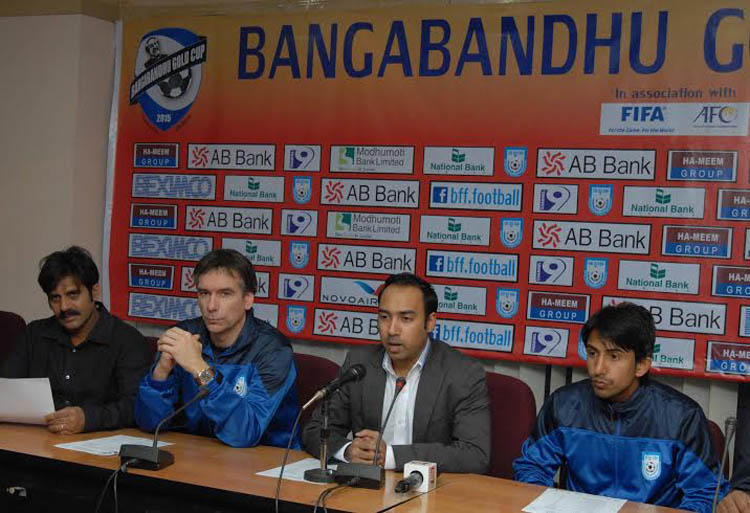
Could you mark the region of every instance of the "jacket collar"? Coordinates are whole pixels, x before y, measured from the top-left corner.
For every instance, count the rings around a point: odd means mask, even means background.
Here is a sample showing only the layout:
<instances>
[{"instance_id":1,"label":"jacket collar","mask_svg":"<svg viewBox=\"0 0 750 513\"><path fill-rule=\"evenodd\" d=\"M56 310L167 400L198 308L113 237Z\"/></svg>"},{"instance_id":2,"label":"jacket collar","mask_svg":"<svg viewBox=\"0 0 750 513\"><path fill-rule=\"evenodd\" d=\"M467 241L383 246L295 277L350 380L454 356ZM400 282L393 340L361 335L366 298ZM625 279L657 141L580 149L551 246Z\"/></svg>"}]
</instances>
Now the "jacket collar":
<instances>
[{"instance_id":1,"label":"jacket collar","mask_svg":"<svg viewBox=\"0 0 750 513\"><path fill-rule=\"evenodd\" d=\"M650 385L648 375L639 379L639 385L630 397L626 400L622 402L617 402L600 399L594 395L594 399L598 403L599 407L605 411L608 415L613 414L618 417L627 417L641 410L642 405L646 399ZM593 389L589 384L592 395L593 395Z\"/></svg>"}]
</instances>

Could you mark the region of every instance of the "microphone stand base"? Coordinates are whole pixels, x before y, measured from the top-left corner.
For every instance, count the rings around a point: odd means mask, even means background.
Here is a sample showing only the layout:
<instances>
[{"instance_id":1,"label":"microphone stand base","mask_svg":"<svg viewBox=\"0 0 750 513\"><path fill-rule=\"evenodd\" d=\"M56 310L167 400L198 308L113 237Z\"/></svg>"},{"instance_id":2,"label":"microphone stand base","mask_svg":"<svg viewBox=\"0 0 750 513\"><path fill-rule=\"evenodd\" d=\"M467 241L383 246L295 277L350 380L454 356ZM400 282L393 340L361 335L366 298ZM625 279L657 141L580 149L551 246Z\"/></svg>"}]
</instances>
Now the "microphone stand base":
<instances>
[{"instance_id":1,"label":"microphone stand base","mask_svg":"<svg viewBox=\"0 0 750 513\"><path fill-rule=\"evenodd\" d=\"M126 444L121 446L119 454L121 465L130 460L135 460L127 466L134 468L149 470L160 470L174 463L174 455L167 451L149 446Z\"/></svg>"},{"instance_id":2,"label":"microphone stand base","mask_svg":"<svg viewBox=\"0 0 750 513\"><path fill-rule=\"evenodd\" d=\"M335 477L334 477L336 470L328 468L323 469L319 468L315 469L309 469L304 472L304 479L308 481L319 483L330 483L335 482Z\"/></svg>"},{"instance_id":3,"label":"microphone stand base","mask_svg":"<svg viewBox=\"0 0 750 513\"><path fill-rule=\"evenodd\" d=\"M385 481L385 470L381 467L372 464L352 463L339 463L336 470L335 479L338 484L346 484L354 478L360 478L354 483L350 485L353 487L365 488L372 489L380 489L383 485Z\"/></svg>"}]
</instances>

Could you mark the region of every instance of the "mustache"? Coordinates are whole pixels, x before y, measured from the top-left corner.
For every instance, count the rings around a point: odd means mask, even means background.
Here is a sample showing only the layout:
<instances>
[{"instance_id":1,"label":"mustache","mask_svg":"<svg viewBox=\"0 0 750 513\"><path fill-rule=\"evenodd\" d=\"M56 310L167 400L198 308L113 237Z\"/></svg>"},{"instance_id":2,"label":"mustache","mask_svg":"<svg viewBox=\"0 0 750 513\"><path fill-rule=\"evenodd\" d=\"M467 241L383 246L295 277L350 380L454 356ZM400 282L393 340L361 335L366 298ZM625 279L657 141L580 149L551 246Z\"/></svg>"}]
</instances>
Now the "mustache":
<instances>
[{"instance_id":1,"label":"mustache","mask_svg":"<svg viewBox=\"0 0 750 513\"><path fill-rule=\"evenodd\" d=\"M71 316L80 315L80 312L76 310L70 309L71 310L61 311L57 318L62 320L66 318Z\"/></svg>"}]
</instances>

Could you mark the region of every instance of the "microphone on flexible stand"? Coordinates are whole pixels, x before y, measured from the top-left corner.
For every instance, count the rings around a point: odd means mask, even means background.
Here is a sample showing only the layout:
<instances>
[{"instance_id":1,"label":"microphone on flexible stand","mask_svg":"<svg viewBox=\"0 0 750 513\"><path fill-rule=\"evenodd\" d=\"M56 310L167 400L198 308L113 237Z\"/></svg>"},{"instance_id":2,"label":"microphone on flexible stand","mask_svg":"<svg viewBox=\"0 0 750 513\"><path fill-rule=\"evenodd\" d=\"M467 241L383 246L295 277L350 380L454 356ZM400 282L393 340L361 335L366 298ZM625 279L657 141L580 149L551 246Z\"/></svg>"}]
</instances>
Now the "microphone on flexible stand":
<instances>
[{"instance_id":1,"label":"microphone on flexible stand","mask_svg":"<svg viewBox=\"0 0 750 513\"><path fill-rule=\"evenodd\" d=\"M346 370L342 375L326 384L317 392L313 396L302 408L303 411L319 400L325 398L348 383L360 380L365 376L366 370L363 364L355 364Z\"/></svg>"},{"instance_id":2,"label":"microphone on flexible stand","mask_svg":"<svg viewBox=\"0 0 750 513\"><path fill-rule=\"evenodd\" d=\"M378 456L383 433L389 419L398 396L405 386L406 381L403 377L399 377L396 382L394 395L385 419L380 429L376 445L375 453L372 464L356 463L339 463L335 476L336 482L342 484L349 484L353 479L358 478L351 486L373 489L379 489L383 486L385 479L385 469L377 465Z\"/></svg>"},{"instance_id":3,"label":"microphone on flexible stand","mask_svg":"<svg viewBox=\"0 0 750 513\"><path fill-rule=\"evenodd\" d=\"M122 465L130 459L129 467L150 470L159 470L168 466L174 463L174 455L167 451L158 448L158 437L159 431L164 424L169 421L192 404L206 396L210 392L207 388L201 387L196 395L176 410L159 422L155 430L152 446L147 446L131 444L125 444L121 445L119 454Z\"/></svg>"},{"instance_id":4,"label":"microphone on flexible stand","mask_svg":"<svg viewBox=\"0 0 750 513\"><path fill-rule=\"evenodd\" d=\"M716 487L711 511L715 513L718 500L719 491L720 491L723 474L723 470L725 465L729 447L736 430L737 418L732 416L730 416L725 419L725 434L726 432L724 449L719 467Z\"/></svg>"},{"instance_id":5,"label":"microphone on flexible stand","mask_svg":"<svg viewBox=\"0 0 750 513\"><path fill-rule=\"evenodd\" d=\"M320 468L306 470L304 473L304 479L314 482L323 483L334 482L334 473L333 469L328 468L328 439L330 430L329 427L329 395L335 392L348 383L360 380L365 376L366 370L363 364L355 364L349 368L340 376L324 386L302 407L301 411L305 410L320 399L324 399L321 407L322 425L320 431Z\"/></svg>"}]
</instances>

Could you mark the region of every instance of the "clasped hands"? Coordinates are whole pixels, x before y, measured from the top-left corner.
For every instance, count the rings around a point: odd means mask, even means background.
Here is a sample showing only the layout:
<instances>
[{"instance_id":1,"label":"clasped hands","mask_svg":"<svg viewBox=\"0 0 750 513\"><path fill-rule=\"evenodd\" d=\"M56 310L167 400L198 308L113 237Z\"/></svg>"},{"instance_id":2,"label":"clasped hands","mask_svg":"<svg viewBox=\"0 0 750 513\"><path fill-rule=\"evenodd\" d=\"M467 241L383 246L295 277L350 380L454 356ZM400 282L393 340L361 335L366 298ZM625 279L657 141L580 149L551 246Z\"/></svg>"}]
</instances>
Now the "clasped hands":
<instances>
[{"instance_id":1,"label":"clasped hands","mask_svg":"<svg viewBox=\"0 0 750 513\"><path fill-rule=\"evenodd\" d=\"M176 363L186 371L195 376L208 365L202 357L202 345L198 334L192 334L178 327L173 327L163 333L157 342L157 349L161 354L158 362L152 374L153 379L160 381L166 380Z\"/></svg>"},{"instance_id":2,"label":"clasped hands","mask_svg":"<svg viewBox=\"0 0 750 513\"><path fill-rule=\"evenodd\" d=\"M377 441L379 436L379 432L371 430L365 429L356 433L352 442L347 448L344 455L347 461L354 463L363 463L372 464L375 456L375 450ZM381 438L378 456L377 465L381 467L385 467L386 445Z\"/></svg>"}]
</instances>

